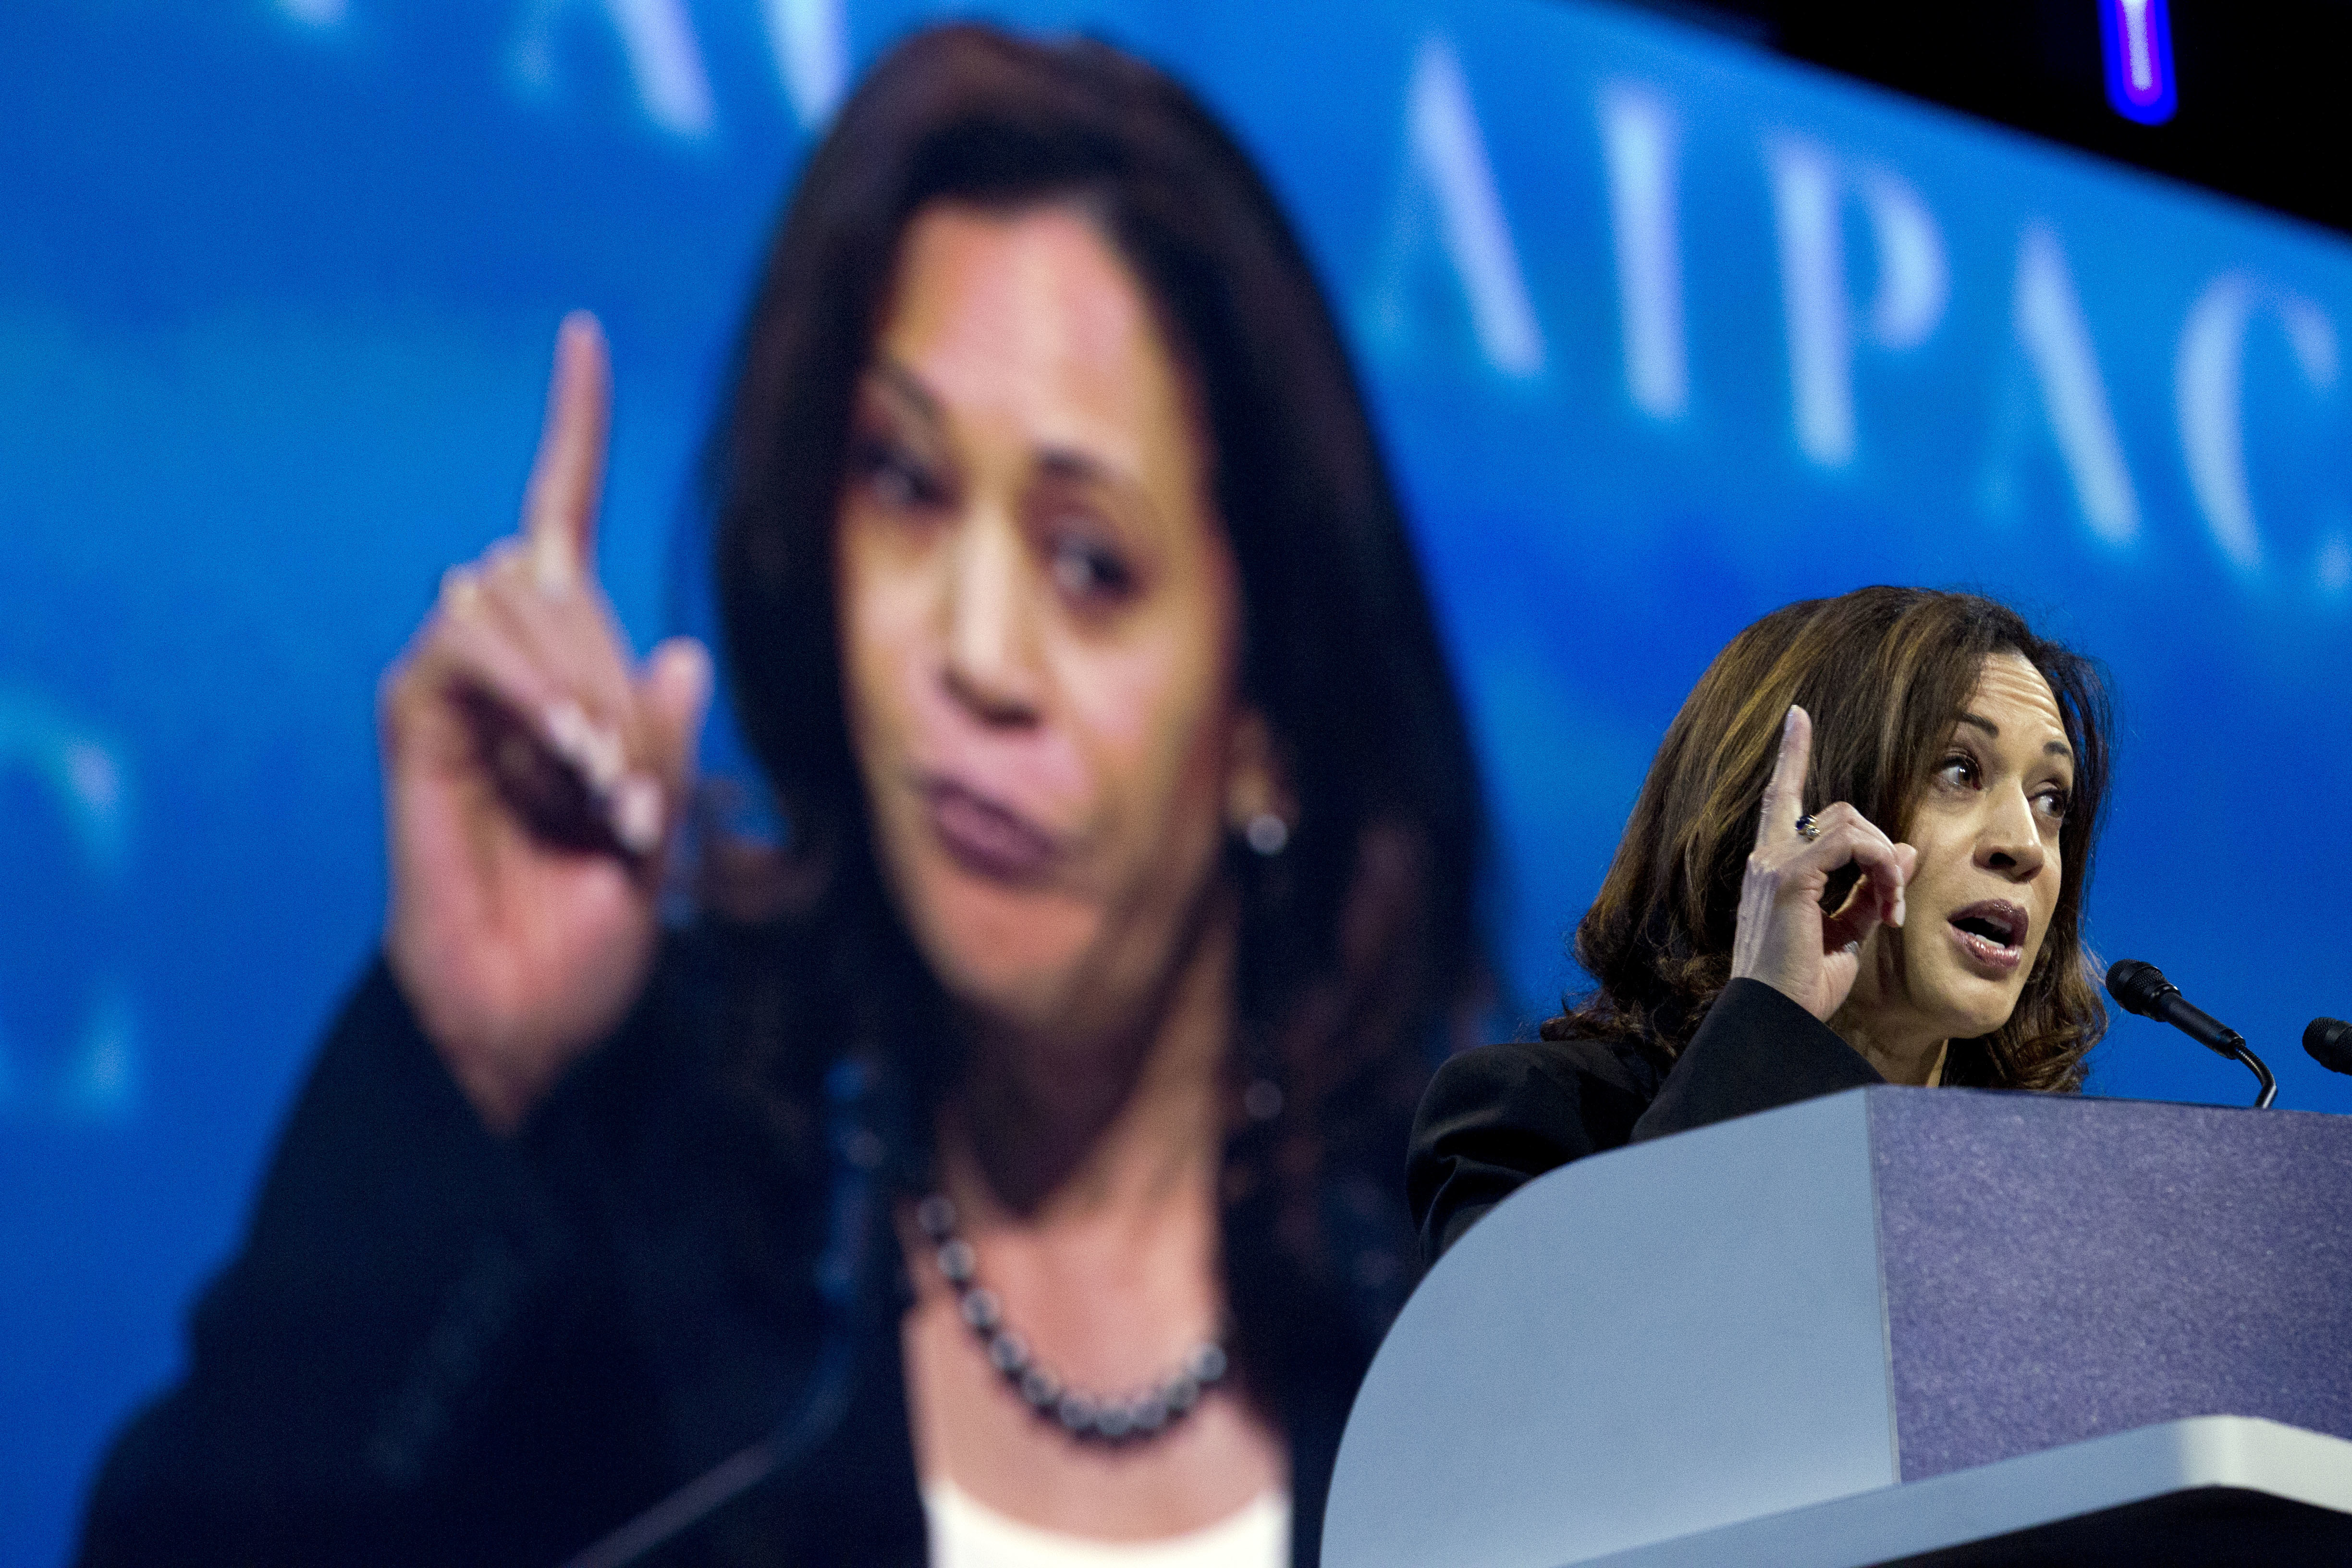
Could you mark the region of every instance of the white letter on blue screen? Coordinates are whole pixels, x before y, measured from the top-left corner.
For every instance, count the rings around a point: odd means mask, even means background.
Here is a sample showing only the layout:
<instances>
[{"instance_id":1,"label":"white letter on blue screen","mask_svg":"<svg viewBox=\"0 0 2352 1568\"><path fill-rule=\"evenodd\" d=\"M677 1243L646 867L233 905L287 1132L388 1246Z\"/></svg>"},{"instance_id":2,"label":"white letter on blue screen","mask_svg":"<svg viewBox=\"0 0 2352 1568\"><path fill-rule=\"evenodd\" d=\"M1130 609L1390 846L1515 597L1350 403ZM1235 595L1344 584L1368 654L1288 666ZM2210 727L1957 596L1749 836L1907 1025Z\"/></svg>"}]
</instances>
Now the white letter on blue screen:
<instances>
[{"instance_id":1,"label":"white letter on blue screen","mask_svg":"<svg viewBox=\"0 0 2352 1568\"><path fill-rule=\"evenodd\" d=\"M2216 279L2190 309L2184 322L2175 368L2176 415L2183 455L2194 494L2215 542L2230 563L2249 574L2260 568L2263 552L2244 462L2242 420L2243 356L2246 332L2257 304L2269 304L2285 329L2289 346L2307 384L2316 392L2333 387L2338 356L2333 323L2315 303L2294 293L2262 289L2245 273L2231 272Z\"/></svg>"},{"instance_id":2,"label":"white letter on blue screen","mask_svg":"<svg viewBox=\"0 0 2352 1568\"><path fill-rule=\"evenodd\" d=\"M2131 542L2139 528L2139 510L2084 313L2060 243L2053 231L2039 223L2027 226L2021 239L2012 308L2012 327L2038 384L2042 403L2084 521L2103 541L2118 545Z\"/></svg>"},{"instance_id":3,"label":"white letter on blue screen","mask_svg":"<svg viewBox=\"0 0 2352 1568\"><path fill-rule=\"evenodd\" d=\"M1836 173L1830 157L1814 144L1794 137L1780 137L1768 145L1768 156L1779 244L1794 432L1801 451L1822 468L1842 467L1852 458L1854 444L1850 341Z\"/></svg>"},{"instance_id":4,"label":"white letter on blue screen","mask_svg":"<svg viewBox=\"0 0 2352 1568\"><path fill-rule=\"evenodd\" d=\"M764 10L771 44L784 92L803 131L814 132L828 121L846 88L849 68L843 0L764 0Z\"/></svg>"},{"instance_id":5,"label":"white letter on blue screen","mask_svg":"<svg viewBox=\"0 0 2352 1568\"><path fill-rule=\"evenodd\" d=\"M1877 253L1878 285L1870 317L1872 339L1879 347L1898 352L1923 344L1940 322L1949 297L1948 268L1939 230L1921 195L1905 180L1886 170L1869 170L1861 174L1860 190Z\"/></svg>"},{"instance_id":6,"label":"white letter on blue screen","mask_svg":"<svg viewBox=\"0 0 2352 1568\"><path fill-rule=\"evenodd\" d=\"M1842 468L1855 450L1852 309L1847 296L1841 200L1846 183L1831 153L1801 136L1770 138L1766 152L1775 212L1789 353L1793 432L1801 450L1821 468ZM1862 170L1855 181L1877 254L1878 287L1867 319L1873 342L1892 352L1923 343L1940 322L1948 297L1948 270L1939 230L1924 200L1907 182L1886 169Z\"/></svg>"},{"instance_id":7,"label":"white letter on blue screen","mask_svg":"<svg viewBox=\"0 0 2352 1568\"><path fill-rule=\"evenodd\" d=\"M1496 188L1490 163L1460 66L1449 43L1433 37L1423 45L1414 70L1408 108L1408 142L1413 161L1429 180L1435 195L1443 245L1465 288L1474 332L1485 356L1495 368L1515 377L1532 377L1543 369L1544 347Z\"/></svg>"},{"instance_id":8,"label":"white letter on blue screen","mask_svg":"<svg viewBox=\"0 0 2352 1568\"><path fill-rule=\"evenodd\" d=\"M1600 99L1600 123L1609 185L1626 385L1633 403L1644 413L1662 421L1679 418L1688 407L1688 381L1676 205L1676 124L1662 100L1643 88L1617 83L1603 89Z\"/></svg>"},{"instance_id":9,"label":"white letter on blue screen","mask_svg":"<svg viewBox=\"0 0 2352 1568\"><path fill-rule=\"evenodd\" d=\"M603 0L600 6L615 30L627 59L639 102L647 118L662 131L691 141L708 135L715 125L715 109L699 47L681 0ZM525 82L543 89L553 82L553 32L558 15L566 8L565 0L542 0L532 8L515 52L515 69Z\"/></svg>"}]
</instances>

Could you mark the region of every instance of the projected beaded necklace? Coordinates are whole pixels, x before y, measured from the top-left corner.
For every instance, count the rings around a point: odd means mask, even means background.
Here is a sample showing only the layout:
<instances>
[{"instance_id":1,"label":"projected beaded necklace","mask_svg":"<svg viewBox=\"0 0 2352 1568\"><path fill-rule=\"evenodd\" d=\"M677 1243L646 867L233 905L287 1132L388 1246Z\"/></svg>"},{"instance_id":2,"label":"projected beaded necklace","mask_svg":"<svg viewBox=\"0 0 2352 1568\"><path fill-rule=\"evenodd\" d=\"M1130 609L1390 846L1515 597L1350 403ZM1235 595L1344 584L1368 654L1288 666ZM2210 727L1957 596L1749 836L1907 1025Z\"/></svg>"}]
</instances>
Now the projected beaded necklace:
<instances>
[{"instance_id":1,"label":"projected beaded necklace","mask_svg":"<svg viewBox=\"0 0 2352 1568\"><path fill-rule=\"evenodd\" d=\"M1186 1353L1178 1370L1141 1394L1108 1398L1074 1388L1035 1361L1024 1339L1003 1323L1001 1302L994 1293L977 1282L977 1253L959 1233L955 1206L945 1195L933 1194L917 1206L917 1221L934 1247L935 1264L955 1291L960 1316L978 1339L989 1361L1009 1386L1038 1416L1053 1421L1076 1440L1109 1445L1129 1445L1160 1436L1198 1406L1202 1395L1226 1376L1228 1356L1217 1339L1203 1340Z\"/></svg>"}]
</instances>

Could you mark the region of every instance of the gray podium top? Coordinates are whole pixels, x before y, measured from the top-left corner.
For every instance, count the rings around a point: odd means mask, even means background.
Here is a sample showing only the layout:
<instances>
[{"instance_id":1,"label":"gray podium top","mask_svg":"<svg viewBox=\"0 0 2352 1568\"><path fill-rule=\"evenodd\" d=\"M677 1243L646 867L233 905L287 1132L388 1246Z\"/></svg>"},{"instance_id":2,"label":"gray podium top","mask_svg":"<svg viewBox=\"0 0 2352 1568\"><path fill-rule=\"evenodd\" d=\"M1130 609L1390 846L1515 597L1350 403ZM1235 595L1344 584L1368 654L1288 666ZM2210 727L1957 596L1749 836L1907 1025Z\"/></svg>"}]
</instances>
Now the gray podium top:
<instances>
[{"instance_id":1,"label":"gray podium top","mask_svg":"<svg viewBox=\"0 0 2352 1568\"><path fill-rule=\"evenodd\" d=\"M1524 1187L1465 1237L1421 1285L1374 1362L1344 1435L1328 1508L1324 1559L1333 1568L1558 1568L2139 1428L2210 1415L2252 1417L2352 1438L2352 1118L1958 1090L1872 1087L1633 1147L1568 1166Z\"/></svg>"}]
</instances>

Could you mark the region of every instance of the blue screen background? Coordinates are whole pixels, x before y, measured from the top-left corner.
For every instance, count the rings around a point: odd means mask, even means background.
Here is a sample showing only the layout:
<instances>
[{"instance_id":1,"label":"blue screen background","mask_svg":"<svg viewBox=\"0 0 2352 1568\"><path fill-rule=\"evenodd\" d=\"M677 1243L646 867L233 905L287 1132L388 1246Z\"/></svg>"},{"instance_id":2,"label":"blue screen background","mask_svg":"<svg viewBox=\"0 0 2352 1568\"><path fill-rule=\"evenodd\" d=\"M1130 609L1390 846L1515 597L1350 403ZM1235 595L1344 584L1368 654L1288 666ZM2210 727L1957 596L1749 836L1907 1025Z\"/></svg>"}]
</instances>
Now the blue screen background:
<instances>
[{"instance_id":1,"label":"blue screen background","mask_svg":"<svg viewBox=\"0 0 2352 1568\"><path fill-rule=\"evenodd\" d=\"M1500 828L1495 931L1521 1020L1577 983L1561 939L1595 889L1651 750L1698 670L1735 629L1784 600L1884 580L1990 588L2110 664L2123 705L2121 772L2090 910L2098 952L2151 958L2271 1058L2287 1107L2352 1110L2352 1084L2323 1075L2295 1045L2312 1014L2352 1012L2341 889L2352 882L2352 440L2339 332L2352 318L2352 248L2342 237L1860 88L1645 15L1561 0L1288 0L1279 6L1023 4L988 15L1108 35L1174 68L1238 129L1291 207L1355 342L1469 696ZM0 1562L57 1561L104 1436L175 1367L191 1294L223 1259L320 1025L370 951L383 896L372 689L451 564L512 527L558 317L593 307L613 339L619 401L602 561L608 588L641 647L696 615L676 584L688 476L767 226L845 79L932 9L882 0L18 0L0 18ZM2126 1017L2094 1058L2096 1092L2238 1102L2251 1080L2176 1035Z\"/></svg>"}]
</instances>

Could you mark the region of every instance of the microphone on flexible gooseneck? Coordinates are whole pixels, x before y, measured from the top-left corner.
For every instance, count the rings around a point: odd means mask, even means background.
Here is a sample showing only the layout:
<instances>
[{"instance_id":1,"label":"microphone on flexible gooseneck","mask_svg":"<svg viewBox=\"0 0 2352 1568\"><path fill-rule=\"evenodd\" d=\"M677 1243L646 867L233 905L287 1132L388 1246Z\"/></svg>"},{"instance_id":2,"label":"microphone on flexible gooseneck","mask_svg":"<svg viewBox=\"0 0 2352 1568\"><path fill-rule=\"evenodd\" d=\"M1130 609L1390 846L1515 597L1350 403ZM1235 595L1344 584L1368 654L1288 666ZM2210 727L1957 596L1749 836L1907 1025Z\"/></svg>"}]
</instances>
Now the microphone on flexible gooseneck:
<instances>
[{"instance_id":1,"label":"microphone on flexible gooseneck","mask_svg":"<svg viewBox=\"0 0 2352 1568\"><path fill-rule=\"evenodd\" d=\"M2303 1043L2307 1053L2324 1067L2337 1073L2352 1075L2352 1022L2318 1016L2312 1020L2303 1035Z\"/></svg>"},{"instance_id":2,"label":"microphone on flexible gooseneck","mask_svg":"<svg viewBox=\"0 0 2352 1568\"><path fill-rule=\"evenodd\" d=\"M2173 1026L2220 1055L2241 1062L2254 1073L2261 1089L2254 1108L2269 1109L2275 1096L2275 1081L2270 1070L2238 1033L2190 1004L2155 965L2139 961L2123 960L2110 966L2105 982L2111 995L2128 1012Z\"/></svg>"}]
</instances>

